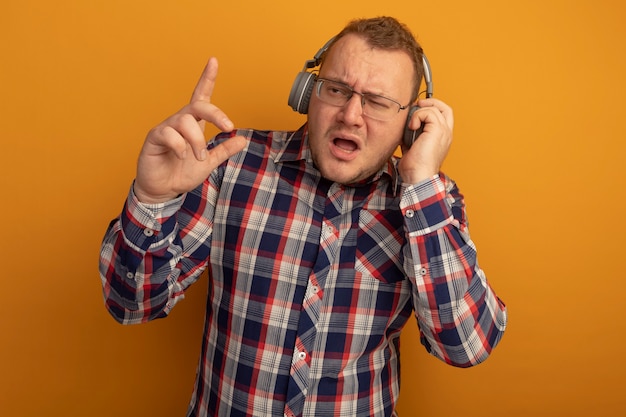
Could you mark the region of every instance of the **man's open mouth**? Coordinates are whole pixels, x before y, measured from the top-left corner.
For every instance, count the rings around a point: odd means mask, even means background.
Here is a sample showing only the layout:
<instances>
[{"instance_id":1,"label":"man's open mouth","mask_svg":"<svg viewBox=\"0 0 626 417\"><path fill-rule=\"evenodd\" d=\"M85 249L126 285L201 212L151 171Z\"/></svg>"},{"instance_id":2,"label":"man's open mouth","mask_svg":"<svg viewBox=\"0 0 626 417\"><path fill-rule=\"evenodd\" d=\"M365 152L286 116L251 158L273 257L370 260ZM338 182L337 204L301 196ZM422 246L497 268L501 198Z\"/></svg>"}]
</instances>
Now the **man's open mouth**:
<instances>
[{"instance_id":1,"label":"man's open mouth","mask_svg":"<svg viewBox=\"0 0 626 417\"><path fill-rule=\"evenodd\" d=\"M351 153L358 149L358 146L354 141L346 139L340 138L334 138L333 143L336 147L345 152Z\"/></svg>"}]
</instances>

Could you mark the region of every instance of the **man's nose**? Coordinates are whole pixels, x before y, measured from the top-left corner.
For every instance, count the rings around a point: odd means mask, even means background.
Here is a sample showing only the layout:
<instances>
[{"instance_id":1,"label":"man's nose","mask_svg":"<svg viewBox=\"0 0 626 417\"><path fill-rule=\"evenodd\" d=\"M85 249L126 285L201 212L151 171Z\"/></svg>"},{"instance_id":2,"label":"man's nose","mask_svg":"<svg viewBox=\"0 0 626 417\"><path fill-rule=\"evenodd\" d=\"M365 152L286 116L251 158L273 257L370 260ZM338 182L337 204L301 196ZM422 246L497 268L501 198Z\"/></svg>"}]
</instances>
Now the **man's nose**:
<instances>
[{"instance_id":1,"label":"man's nose","mask_svg":"<svg viewBox=\"0 0 626 417\"><path fill-rule=\"evenodd\" d=\"M349 124L354 124L358 123L362 121L363 112L364 100L363 96L359 95L358 93L354 92L350 98L344 106L342 110L343 119Z\"/></svg>"}]
</instances>

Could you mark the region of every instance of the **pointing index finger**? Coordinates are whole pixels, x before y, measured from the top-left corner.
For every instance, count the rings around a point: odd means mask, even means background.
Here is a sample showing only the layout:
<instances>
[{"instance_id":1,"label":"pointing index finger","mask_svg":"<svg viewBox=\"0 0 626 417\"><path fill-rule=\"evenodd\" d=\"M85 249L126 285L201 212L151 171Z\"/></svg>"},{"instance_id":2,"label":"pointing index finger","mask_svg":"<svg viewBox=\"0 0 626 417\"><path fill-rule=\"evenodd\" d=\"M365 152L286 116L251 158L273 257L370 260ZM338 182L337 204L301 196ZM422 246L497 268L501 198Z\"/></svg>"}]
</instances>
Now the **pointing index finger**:
<instances>
[{"instance_id":1,"label":"pointing index finger","mask_svg":"<svg viewBox=\"0 0 626 417\"><path fill-rule=\"evenodd\" d=\"M218 62L215 57L211 57L204 69L191 97L191 103L198 101L205 101L210 102L213 91L218 70Z\"/></svg>"},{"instance_id":2,"label":"pointing index finger","mask_svg":"<svg viewBox=\"0 0 626 417\"><path fill-rule=\"evenodd\" d=\"M218 69L218 59L212 56L207 63L197 84L193 92L188 110L196 119L199 122L202 129L204 131L205 120L215 125L220 129L226 131L232 131L234 125L226 115L218 108L211 103L211 98L217 77Z\"/></svg>"}]
</instances>

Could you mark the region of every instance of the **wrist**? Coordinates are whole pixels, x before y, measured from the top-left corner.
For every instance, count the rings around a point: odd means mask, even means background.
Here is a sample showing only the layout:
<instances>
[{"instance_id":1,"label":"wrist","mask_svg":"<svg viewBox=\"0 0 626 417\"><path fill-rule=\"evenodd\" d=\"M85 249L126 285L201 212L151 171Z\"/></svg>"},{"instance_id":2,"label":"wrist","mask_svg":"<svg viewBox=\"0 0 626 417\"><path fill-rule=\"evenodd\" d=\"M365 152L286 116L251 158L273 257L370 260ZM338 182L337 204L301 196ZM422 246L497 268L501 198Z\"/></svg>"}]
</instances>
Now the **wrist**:
<instances>
[{"instance_id":1,"label":"wrist","mask_svg":"<svg viewBox=\"0 0 626 417\"><path fill-rule=\"evenodd\" d=\"M135 181L132 188L133 193L138 201L143 204L158 204L173 200L179 196L178 194L155 196L145 192L140 186L139 187Z\"/></svg>"},{"instance_id":2,"label":"wrist","mask_svg":"<svg viewBox=\"0 0 626 417\"><path fill-rule=\"evenodd\" d=\"M427 180L431 180L438 175L438 171L429 170L410 170L400 171L399 173L403 183L410 184L417 184Z\"/></svg>"}]
</instances>

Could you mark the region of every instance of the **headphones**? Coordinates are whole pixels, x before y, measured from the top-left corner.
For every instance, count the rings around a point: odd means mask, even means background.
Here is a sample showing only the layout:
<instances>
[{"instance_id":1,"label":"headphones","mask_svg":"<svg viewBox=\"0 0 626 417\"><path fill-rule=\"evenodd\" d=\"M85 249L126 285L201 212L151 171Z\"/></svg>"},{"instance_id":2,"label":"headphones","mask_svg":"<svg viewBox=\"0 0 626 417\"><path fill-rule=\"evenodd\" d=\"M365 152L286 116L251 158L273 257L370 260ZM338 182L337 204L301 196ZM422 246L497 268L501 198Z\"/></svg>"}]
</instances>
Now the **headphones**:
<instances>
[{"instance_id":1,"label":"headphones","mask_svg":"<svg viewBox=\"0 0 626 417\"><path fill-rule=\"evenodd\" d=\"M321 47L311 60L307 60L304 65L303 70L297 74L289 95L288 104L293 110L303 114L307 114L310 100L317 77L316 73L306 70L320 66L322 56L327 50L334 40L334 37ZM403 137L403 142L406 147L410 147L421 133L423 129L423 123L417 131L409 129L408 124L414 112L420 108L413 104L409 109ZM431 69L428 59L422 54L424 74L424 79L426 86L426 97L429 98L433 96L433 86Z\"/></svg>"}]
</instances>

